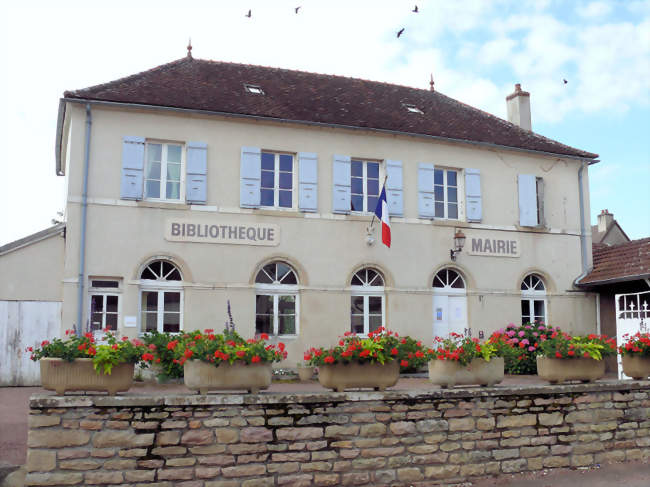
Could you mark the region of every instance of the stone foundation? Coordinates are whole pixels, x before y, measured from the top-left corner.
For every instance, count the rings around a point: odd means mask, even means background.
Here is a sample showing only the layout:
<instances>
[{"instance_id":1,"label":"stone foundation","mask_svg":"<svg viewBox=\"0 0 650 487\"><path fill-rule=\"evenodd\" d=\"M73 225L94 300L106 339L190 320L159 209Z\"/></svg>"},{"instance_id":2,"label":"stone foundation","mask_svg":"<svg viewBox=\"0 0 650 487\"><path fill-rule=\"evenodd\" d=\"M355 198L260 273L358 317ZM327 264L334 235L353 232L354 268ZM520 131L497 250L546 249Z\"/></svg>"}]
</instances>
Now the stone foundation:
<instances>
[{"instance_id":1,"label":"stone foundation","mask_svg":"<svg viewBox=\"0 0 650 487\"><path fill-rule=\"evenodd\" d=\"M650 457L650 382L622 382L555 386L475 388L449 390L247 395L237 394L154 396L37 396L31 397L26 485L112 485L165 487L358 486L420 486L461 482L478 477L559 467L577 467L617 461L648 461Z\"/></svg>"}]
</instances>

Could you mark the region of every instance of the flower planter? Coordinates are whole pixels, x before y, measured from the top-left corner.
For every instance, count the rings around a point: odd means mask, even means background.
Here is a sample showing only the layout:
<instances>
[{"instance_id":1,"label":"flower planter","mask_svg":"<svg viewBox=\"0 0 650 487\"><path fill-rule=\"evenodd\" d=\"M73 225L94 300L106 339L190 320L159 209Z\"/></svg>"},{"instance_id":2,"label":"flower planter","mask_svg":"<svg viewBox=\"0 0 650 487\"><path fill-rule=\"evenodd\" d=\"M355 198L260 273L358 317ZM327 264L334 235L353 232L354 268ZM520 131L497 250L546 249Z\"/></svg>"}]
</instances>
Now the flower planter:
<instances>
[{"instance_id":1,"label":"flower planter","mask_svg":"<svg viewBox=\"0 0 650 487\"><path fill-rule=\"evenodd\" d=\"M190 360L184 363L184 383L189 389L197 391L201 394L205 394L213 390L238 390L243 389L256 394L262 389L266 389L270 386L272 378L272 363L245 364L241 363L222 363L217 366L197 360Z\"/></svg>"},{"instance_id":2,"label":"flower planter","mask_svg":"<svg viewBox=\"0 0 650 487\"><path fill-rule=\"evenodd\" d=\"M315 368L316 367L305 367L299 366L297 369L300 381L305 382L311 380L314 374Z\"/></svg>"},{"instance_id":3,"label":"flower planter","mask_svg":"<svg viewBox=\"0 0 650 487\"><path fill-rule=\"evenodd\" d=\"M633 355L622 355L622 363L623 371L626 376L631 377L636 380L642 380L648 378L650 375L650 357L637 356Z\"/></svg>"},{"instance_id":4,"label":"flower planter","mask_svg":"<svg viewBox=\"0 0 650 487\"><path fill-rule=\"evenodd\" d=\"M539 377L552 383L574 380L585 382L590 382L603 377L605 374L605 361L585 357L571 358L552 358L537 356L537 373Z\"/></svg>"},{"instance_id":5,"label":"flower planter","mask_svg":"<svg viewBox=\"0 0 650 487\"><path fill-rule=\"evenodd\" d=\"M501 357L494 357L489 361L479 358L473 359L468 365L464 366L455 361L449 360L431 360L428 364L430 382L437 384L444 388L459 385L477 384L483 386L492 386L502 381L504 377L504 359Z\"/></svg>"},{"instance_id":6,"label":"flower planter","mask_svg":"<svg viewBox=\"0 0 650 487\"><path fill-rule=\"evenodd\" d=\"M319 366L318 380L322 386L340 392L350 388L371 388L382 391L395 385L399 378L399 364L397 360L392 360L384 364L374 363L356 363L324 365Z\"/></svg>"},{"instance_id":7,"label":"flower planter","mask_svg":"<svg viewBox=\"0 0 650 487\"><path fill-rule=\"evenodd\" d=\"M72 363L58 358L41 358L40 364L42 388L49 390L54 390L57 394L62 395L68 391L106 391L110 395L129 390L133 383L134 369L134 363L124 363L114 366L110 375L96 372L93 367L92 359L88 358L75 359Z\"/></svg>"}]
</instances>

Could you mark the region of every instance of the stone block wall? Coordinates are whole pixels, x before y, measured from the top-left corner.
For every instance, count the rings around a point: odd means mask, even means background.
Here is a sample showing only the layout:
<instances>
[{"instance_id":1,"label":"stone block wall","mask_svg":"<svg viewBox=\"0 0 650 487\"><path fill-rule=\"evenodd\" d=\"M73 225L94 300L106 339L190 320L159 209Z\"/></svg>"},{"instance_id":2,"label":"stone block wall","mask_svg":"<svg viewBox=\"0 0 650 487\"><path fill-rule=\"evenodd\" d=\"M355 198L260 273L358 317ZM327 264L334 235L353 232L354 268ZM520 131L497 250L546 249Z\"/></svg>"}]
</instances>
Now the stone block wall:
<instances>
[{"instance_id":1,"label":"stone block wall","mask_svg":"<svg viewBox=\"0 0 650 487\"><path fill-rule=\"evenodd\" d=\"M373 486L420 486L461 482L477 477L558 467L583 466L618 461L650 460L650 382L628 382L508 388L303 394L136 396L35 396L31 398L26 485L116 485L150 487Z\"/></svg>"}]
</instances>

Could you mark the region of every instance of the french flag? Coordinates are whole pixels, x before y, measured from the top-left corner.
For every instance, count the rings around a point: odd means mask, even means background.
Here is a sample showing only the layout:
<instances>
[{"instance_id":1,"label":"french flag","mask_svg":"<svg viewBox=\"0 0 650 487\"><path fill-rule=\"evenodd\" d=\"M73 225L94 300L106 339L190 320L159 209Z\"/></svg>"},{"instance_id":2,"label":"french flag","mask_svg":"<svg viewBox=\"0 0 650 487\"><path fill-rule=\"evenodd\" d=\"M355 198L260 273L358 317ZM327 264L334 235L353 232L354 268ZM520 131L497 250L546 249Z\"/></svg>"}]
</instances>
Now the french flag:
<instances>
[{"instance_id":1,"label":"french flag","mask_svg":"<svg viewBox=\"0 0 650 487\"><path fill-rule=\"evenodd\" d=\"M375 215L381 222L381 229L382 241L386 246L390 248L391 242L391 231L390 227L388 207L386 197L385 188L385 184L381 192L375 211Z\"/></svg>"}]
</instances>

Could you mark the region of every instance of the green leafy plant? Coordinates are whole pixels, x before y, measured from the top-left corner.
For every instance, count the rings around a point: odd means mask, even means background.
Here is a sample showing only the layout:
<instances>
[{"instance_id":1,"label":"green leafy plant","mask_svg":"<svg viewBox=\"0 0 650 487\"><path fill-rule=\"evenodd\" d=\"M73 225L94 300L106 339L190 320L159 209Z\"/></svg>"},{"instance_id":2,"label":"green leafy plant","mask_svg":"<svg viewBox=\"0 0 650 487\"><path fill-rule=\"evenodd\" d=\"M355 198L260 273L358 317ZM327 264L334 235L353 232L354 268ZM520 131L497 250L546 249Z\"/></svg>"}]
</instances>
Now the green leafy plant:
<instances>
[{"instance_id":1,"label":"green leafy plant","mask_svg":"<svg viewBox=\"0 0 650 487\"><path fill-rule=\"evenodd\" d=\"M581 336L571 336L565 333L562 332L554 334L542 343L540 345L539 355L551 358L569 359L581 357L590 358L601 361L603 357L616 354L616 345L615 338L609 338L604 335L599 335L591 334L585 337Z\"/></svg>"},{"instance_id":2,"label":"green leafy plant","mask_svg":"<svg viewBox=\"0 0 650 487\"><path fill-rule=\"evenodd\" d=\"M495 344L489 343L480 343L479 339L467 337L463 335L452 332L449 338L435 337L433 347L426 352L430 360L448 360L455 361L464 366L468 365L474 358L481 358L487 361L498 355L498 348Z\"/></svg>"},{"instance_id":3,"label":"green leafy plant","mask_svg":"<svg viewBox=\"0 0 650 487\"><path fill-rule=\"evenodd\" d=\"M40 347L28 347L26 351L31 354L30 358L35 361L45 358L59 358L70 362L80 358L92 358L94 369L98 374L102 373L110 375L114 366L123 363L132 363L136 364L148 359L151 354L147 352L144 343L137 339L130 340L125 336L119 341L111 331L106 330L101 344L97 344L91 331L81 336L75 335L73 330L67 330L65 339L55 338L43 341Z\"/></svg>"},{"instance_id":4,"label":"green leafy plant","mask_svg":"<svg viewBox=\"0 0 650 487\"><path fill-rule=\"evenodd\" d=\"M528 323L518 326L511 323L504 329L496 330L487 341L497 347L498 352L504 359L505 372L508 374L523 375L533 375L537 373L536 358L540 344L546 340L552 335L560 332L559 328L535 322L536 323Z\"/></svg>"},{"instance_id":5,"label":"green leafy plant","mask_svg":"<svg viewBox=\"0 0 650 487\"><path fill-rule=\"evenodd\" d=\"M157 365L160 369L160 374L161 378L183 378L183 367L175 359L177 358L174 349L175 345L179 340L179 334L176 333L152 331L147 333L143 337L143 342L152 352L154 359L151 363ZM175 343L170 346L173 341Z\"/></svg>"},{"instance_id":6,"label":"green leafy plant","mask_svg":"<svg viewBox=\"0 0 650 487\"><path fill-rule=\"evenodd\" d=\"M619 347L619 353L624 356L627 355L643 357L650 357L650 333L644 333L638 332L631 336L628 334L624 334L623 337L626 341Z\"/></svg>"}]
</instances>

